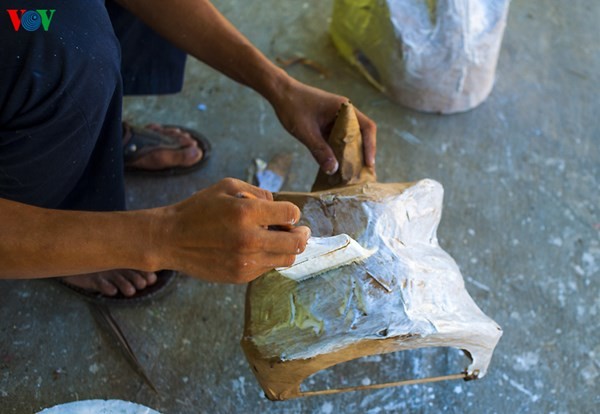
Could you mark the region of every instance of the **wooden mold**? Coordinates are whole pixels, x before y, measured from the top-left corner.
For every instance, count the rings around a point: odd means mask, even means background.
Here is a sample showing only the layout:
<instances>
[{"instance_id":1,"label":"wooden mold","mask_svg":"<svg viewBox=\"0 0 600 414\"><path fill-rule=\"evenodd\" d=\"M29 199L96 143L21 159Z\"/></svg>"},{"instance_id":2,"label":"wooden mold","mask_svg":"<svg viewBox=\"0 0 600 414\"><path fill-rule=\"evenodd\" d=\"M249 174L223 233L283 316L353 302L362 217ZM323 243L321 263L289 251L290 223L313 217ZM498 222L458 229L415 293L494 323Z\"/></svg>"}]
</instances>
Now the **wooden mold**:
<instances>
[{"instance_id":1,"label":"wooden mold","mask_svg":"<svg viewBox=\"0 0 600 414\"><path fill-rule=\"evenodd\" d=\"M321 190L308 193L278 193L275 199L291 201L300 208L303 215L301 223L309 226L314 236L331 236L345 232L366 248L377 250L364 261L337 268L302 282L287 279L274 270L263 275L249 284L246 296L245 328L241 344L251 368L268 398L272 400L283 400L295 397L459 378L474 379L485 375L494 349L502 333L501 328L481 311L468 294L456 262L437 244L436 230L441 217L443 190L440 183L427 179L412 183L376 183L374 171L363 167L362 142L355 113L350 102L342 106L329 141L340 160L340 169L334 178L319 174L314 186ZM301 383L313 374L337 364L361 357L424 347L452 347L464 350L471 360L471 365L455 375L357 387L339 390L301 391Z\"/></svg>"}]
</instances>

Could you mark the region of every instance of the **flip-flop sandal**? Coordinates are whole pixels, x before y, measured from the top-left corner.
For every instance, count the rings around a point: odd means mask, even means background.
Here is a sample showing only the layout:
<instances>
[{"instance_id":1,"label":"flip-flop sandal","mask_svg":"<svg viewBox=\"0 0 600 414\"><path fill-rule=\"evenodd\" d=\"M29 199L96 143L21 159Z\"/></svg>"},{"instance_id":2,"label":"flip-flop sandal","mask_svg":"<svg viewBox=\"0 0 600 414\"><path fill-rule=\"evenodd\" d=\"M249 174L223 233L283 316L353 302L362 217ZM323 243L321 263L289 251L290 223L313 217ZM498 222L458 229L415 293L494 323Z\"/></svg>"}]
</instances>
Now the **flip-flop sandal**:
<instances>
[{"instance_id":1,"label":"flip-flop sandal","mask_svg":"<svg viewBox=\"0 0 600 414\"><path fill-rule=\"evenodd\" d=\"M162 125L163 128L177 128L184 132L189 133L192 138L198 143L198 147L202 150L203 154L202 158L193 165L186 167L173 167L157 170L151 170L128 165L153 151L165 149L181 150L181 145L173 138L149 129L136 126L124 122L124 140L126 139L123 149L126 172L138 175L169 176L189 173L197 170L204 166L209 158L211 151L211 144L202 134L197 131L177 125Z\"/></svg>"},{"instance_id":2,"label":"flip-flop sandal","mask_svg":"<svg viewBox=\"0 0 600 414\"><path fill-rule=\"evenodd\" d=\"M156 273L157 281L152 285L140 290L133 296L126 296L120 293L120 292L113 296L104 295L98 292L90 291L71 284L59 278L56 279L60 284L79 296L88 301L100 304L109 305L117 304L126 305L138 304L163 297L172 291L176 284L175 282L178 276L178 272L171 270L163 270Z\"/></svg>"}]
</instances>

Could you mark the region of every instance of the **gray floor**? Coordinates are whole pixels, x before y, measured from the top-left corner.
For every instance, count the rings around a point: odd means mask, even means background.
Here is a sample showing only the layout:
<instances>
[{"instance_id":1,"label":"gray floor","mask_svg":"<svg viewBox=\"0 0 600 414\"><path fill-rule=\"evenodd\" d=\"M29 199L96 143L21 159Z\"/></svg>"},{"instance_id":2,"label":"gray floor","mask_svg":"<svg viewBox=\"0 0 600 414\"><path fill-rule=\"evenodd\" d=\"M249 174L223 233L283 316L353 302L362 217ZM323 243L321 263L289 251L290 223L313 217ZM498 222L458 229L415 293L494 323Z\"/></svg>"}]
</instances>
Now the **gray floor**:
<instances>
[{"instance_id":1,"label":"gray floor","mask_svg":"<svg viewBox=\"0 0 600 414\"><path fill-rule=\"evenodd\" d=\"M85 303L48 281L1 281L0 330L0 413L29 413L60 403L81 399L114 398L135 401L166 413L277 413L479 412L490 413L591 413L600 411L600 335L598 330L600 259L600 97L599 1L513 1L493 93L485 103L471 112L450 116L425 115L395 105L376 92L336 54L326 32L331 1L302 2L219 0L216 5L271 59L301 54L324 64L334 75L325 80L306 67L292 67L289 72L303 81L348 96L379 124L379 181L398 182L431 177L445 186L445 211L439 231L441 244L460 264L468 290L480 307L505 329L487 377L477 382L450 382L273 403L264 398L242 355L239 343L243 324L244 286L217 285L184 278L172 295L148 307L113 310L161 393L153 393L130 368L110 338L99 331ZM179 123L204 131L214 144L214 156L207 168L190 176L164 179L128 178L128 199L131 209L174 203L226 175L243 179L251 159L286 151L294 153L294 170L286 189L306 190L317 169L307 151L284 133L268 104L251 91L229 81L195 61L189 61L184 91L176 96L133 99L126 101L126 116L137 122L153 121ZM453 353L443 349L417 354L357 362L344 375L332 373L315 380L315 386L402 379L439 367L452 371ZM198 111L198 104L206 104L207 111Z\"/></svg>"}]
</instances>

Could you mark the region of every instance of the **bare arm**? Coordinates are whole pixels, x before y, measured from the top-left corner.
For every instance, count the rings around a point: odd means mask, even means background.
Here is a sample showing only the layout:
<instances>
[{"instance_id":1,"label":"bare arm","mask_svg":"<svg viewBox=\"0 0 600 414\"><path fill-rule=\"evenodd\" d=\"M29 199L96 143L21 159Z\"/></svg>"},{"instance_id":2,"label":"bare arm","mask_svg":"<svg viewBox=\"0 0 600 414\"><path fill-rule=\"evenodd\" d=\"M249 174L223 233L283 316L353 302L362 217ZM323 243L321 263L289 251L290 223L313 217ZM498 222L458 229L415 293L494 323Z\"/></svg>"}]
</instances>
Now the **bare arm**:
<instances>
[{"instance_id":1,"label":"bare arm","mask_svg":"<svg viewBox=\"0 0 600 414\"><path fill-rule=\"evenodd\" d=\"M176 45L234 80L252 88L262 95L270 102L283 125L289 132L306 145L325 172L332 173L337 170L338 165L333 152L326 141L329 130L341 105L347 98L320 90L301 83L292 78L268 59L255 47L207 0L117 0L123 5ZM375 167L376 132L375 123L363 114L357 111L363 137L365 162L368 167Z\"/></svg>"},{"instance_id":2,"label":"bare arm","mask_svg":"<svg viewBox=\"0 0 600 414\"><path fill-rule=\"evenodd\" d=\"M0 198L0 232L2 236L0 243L0 278L32 278L76 274L112 269L131 268L142 270L151 270L148 240L151 240L151 224L157 213L152 210L133 212L116 212L104 213L52 210L35 207Z\"/></svg>"},{"instance_id":3,"label":"bare arm","mask_svg":"<svg viewBox=\"0 0 600 414\"><path fill-rule=\"evenodd\" d=\"M287 74L269 60L218 11L208 0L176 0L172 1L156 0L117 0L124 6L180 48L236 81L252 88L270 100L279 88L291 80Z\"/></svg>"},{"instance_id":4,"label":"bare arm","mask_svg":"<svg viewBox=\"0 0 600 414\"><path fill-rule=\"evenodd\" d=\"M299 209L288 202L274 202L270 193L237 180L226 179L176 205L155 209L124 212L86 212L51 210L0 199L0 278L37 278L87 273L104 270L126 268L148 271L167 269L179 270L201 279L220 282L241 283L246 282L275 267L290 265L297 254L304 250L310 231L305 227L297 227L289 232L267 230L268 225L292 225L300 219ZM242 192L254 194L255 199L241 199L236 195Z\"/></svg>"}]
</instances>

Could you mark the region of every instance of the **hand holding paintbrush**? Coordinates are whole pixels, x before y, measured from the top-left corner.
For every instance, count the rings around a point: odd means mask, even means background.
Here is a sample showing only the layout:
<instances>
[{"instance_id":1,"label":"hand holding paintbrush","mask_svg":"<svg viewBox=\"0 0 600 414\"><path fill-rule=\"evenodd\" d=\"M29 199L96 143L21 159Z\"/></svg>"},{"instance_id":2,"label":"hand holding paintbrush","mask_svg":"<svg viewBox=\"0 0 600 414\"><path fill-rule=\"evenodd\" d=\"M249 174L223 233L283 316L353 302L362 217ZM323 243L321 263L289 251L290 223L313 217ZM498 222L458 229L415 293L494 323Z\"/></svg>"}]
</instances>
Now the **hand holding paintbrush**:
<instances>
[{"instance_id":1,"label":"hand holding paintbrush","mask_svg":"<svg viewBox=\"0 0 600 414\"><path fill-rule=\"evenodd\" d=\"M275 224L269 225L268 224L267 229L273 231L285 231L289 232L296 228L292 225L295 223L286 223L284 224ZM247 192L241 192L237 194L236 195L237 198L248 199L259 199L254 194Z\"/></svg>"},{"instance_id":2,"label":"hand holding paintbrush","mask_svg":"<svg viewBox=\"0 0 600 414\"><path fill-rule=\"evenodd\" d=\"M175 269L202 280L224 283L245 283L274 268L291 265L295 261L295 256L304 250L311 231L306 226L294 226L300 220L300 210L290 202L273 201L271 193L238 180L226 179L213 186L199 192L190 198L173 206L165 207L161 215L166 221L163 227L161 244L163 248L156 252L160 257L163 268ZM286 231L270 231L276 229Z\"/></svg>"}]
</instances>

